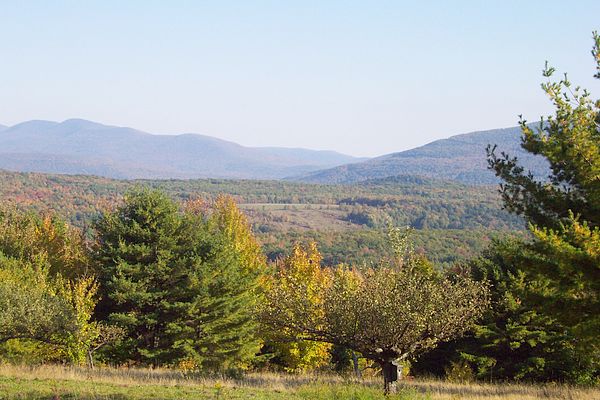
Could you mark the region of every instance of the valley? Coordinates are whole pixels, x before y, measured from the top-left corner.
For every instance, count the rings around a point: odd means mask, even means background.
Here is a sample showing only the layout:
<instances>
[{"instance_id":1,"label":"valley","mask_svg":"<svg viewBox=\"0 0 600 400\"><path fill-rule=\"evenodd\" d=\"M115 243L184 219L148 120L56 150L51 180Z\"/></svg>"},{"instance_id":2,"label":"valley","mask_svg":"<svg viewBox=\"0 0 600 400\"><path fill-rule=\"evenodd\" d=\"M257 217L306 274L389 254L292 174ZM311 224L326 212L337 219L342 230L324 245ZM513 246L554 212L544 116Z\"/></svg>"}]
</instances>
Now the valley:
<instances>
[{"instance_id":1,"label":"valley","mask_svg":"<svg viewBox=\"0 0 600 400\"><path fill-rule=\"evenodd\" d=\"M0 196L4 203L11 204L21 209L55 213L73 224L85 230L102 211L114 208L128 190L141 185L160 189L178 201L202 200L211 201L221 194L231 195L247 215L254 231L268 258L272 260L288 252L294 243L305 243L314 239L320 247L326 264L333 265L343 262L370 263L379 259L386 253L386 229L390 226L414 228L414 238L417 248L437 263L448 265L480 252L497 235L524 230L524 224L518 217L503 211L495 185L466 185L455 182L409 176L401 176L363 182L352 185L328 185L281 181L232 180L214 179L192 180L119 180L89 176L78 176L0 171Z\"/></svg>"}]
</instances>

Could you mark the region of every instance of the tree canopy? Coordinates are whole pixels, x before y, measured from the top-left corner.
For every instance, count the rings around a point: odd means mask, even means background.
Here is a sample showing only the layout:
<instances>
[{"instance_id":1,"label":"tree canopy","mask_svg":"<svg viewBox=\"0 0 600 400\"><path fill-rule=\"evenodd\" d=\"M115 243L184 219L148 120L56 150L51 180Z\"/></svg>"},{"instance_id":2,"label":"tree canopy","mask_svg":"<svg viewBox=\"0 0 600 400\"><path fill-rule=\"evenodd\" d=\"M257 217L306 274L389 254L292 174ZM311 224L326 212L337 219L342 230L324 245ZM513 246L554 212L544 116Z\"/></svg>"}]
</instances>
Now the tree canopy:
<instances>
[{"instance_id":1,"label":"tree canopy","mask_svg":"<svg viewBox=\"0 0 600 400\"><path fill-rule=\"evenodd\" d=\"M382 365L387 390L394 379L388 379L385 372L394 362L405 359L436 346L439 342L452 339L466 332L482 314L488 304L486 286L461 275L446 276L435 274L421 258L402 250L394 260L383 260L380 265L370 268L355 268L342 265L335 268L322 269L317 262L282 264L272 279L267 297L267 303L262 315L263 322L295 338L330 343L354 350ZM314 247L308 251L316 252Z\"/></svg>"}]
</instances>

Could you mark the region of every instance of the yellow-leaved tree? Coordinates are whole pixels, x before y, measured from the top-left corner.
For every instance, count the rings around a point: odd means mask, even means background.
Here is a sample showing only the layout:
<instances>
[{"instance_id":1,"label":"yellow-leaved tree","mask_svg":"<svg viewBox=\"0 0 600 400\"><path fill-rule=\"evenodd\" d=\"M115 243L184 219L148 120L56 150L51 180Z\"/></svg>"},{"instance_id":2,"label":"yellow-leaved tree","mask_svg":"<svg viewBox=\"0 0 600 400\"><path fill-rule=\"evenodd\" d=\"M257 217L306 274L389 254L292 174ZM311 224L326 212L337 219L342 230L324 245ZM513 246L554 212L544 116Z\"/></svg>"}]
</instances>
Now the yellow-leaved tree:
<instances>
[{"instance_id":1,"label":"yellow-leaved tree","mask_svg":"<svg viewBox=\"0 0 600 400\"><path fill-rule=\"evenodd\" d=\"M312 321L316 324L323 319L322 310L324 300L322 287L327 276L321 266L321 256L315 243L311 241L305 248L296 243L290 255L277 263L277 274L272 278L278 283L269 285L269 291L274 290L297 294L293 298L296 303L294 308L303 312L303 318L307 321ZM296 335L293 327L283 327L283 329L269 331L269 345L273 348L276 358L288 372L303 372L317 369L328 364L331 358L330 354L331 344L317 341L302 340L300 336ZM285 312L285 308L280 310Z\"/></svg>"},{"instance_id":2,"label":"yellow-leaved tree","mask_svg":"<svg viewBox=\"0 0 600 400\"><path fill-rule=\"evenodd\" d=\"M263 272L266 268L266 259L258 242L252 232L251 226L245 214L241 211L232 197L227 195L219 195L210 207L208 220L209 226L213 229L218 231L225 236L235 252L240 256L243 265L252 270Z\"/></svg>"}]
</instances>

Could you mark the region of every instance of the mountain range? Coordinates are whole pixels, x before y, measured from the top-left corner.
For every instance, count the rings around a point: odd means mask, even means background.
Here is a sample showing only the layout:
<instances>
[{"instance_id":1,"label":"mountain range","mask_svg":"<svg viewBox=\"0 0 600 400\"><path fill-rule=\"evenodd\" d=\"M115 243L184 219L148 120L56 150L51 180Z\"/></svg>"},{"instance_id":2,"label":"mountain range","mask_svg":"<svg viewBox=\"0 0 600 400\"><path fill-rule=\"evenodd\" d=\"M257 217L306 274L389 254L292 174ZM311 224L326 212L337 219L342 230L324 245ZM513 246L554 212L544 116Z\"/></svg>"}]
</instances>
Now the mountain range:
<instances>
[{"instance_id":1,"label":"mountain range","mask_svg":"<svg viewBox=\"0 0 600 400\"><path fill-rule=\"evenodd\" d=\"M130 128L105 125L81 119L71 119L63 122L56 122L35 120L21 123L14 126L0 128L0 168L14 171L96 175L113 178L131 179L138 178L158 179L175 178L223 178L276 179L363 160L358 158L331 151L320 151L301 149L269 147L259 148L245 147L235 143L200 134L160 135L151 134Z\"/></svg>"},{"instance_id":2,"label":"mountain range","mask_svg":"<svg viewBox=\"0 0 600 400\"><path fill-rule=\"evenodd\" d=\"M521 129L517 127L469 133L435 141L420 147L371 159L362 159L331 151L321 151L293 148L265 147L247 147L231 142L200 134L157 135L130 128L105 125L81 119L72 119L61 122L34 120L7 127L0 124L0 168L13 171L95 175L123 179L183 179L202 178L283 179L313 183L352 183L401 175L423 176L472 184L496 183L496 178L487 168L485 149L488 144L497 144L499 149L519 158L536 175L544 176L548 168L544 160L524 152L520 146Z\"/></svg>"}]
</instances>

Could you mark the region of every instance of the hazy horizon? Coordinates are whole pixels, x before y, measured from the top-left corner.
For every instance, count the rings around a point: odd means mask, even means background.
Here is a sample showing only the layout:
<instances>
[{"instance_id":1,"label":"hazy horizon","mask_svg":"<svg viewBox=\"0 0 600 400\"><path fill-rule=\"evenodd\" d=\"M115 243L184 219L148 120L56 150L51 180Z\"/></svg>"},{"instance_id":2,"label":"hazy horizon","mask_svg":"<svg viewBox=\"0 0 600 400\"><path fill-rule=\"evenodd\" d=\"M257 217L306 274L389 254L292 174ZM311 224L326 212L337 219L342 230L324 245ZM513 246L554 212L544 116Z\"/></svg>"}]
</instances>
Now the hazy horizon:
<instances>
[{"instance_id":1,"label":"hazy horizon","mask_svg":"<svg viewBox=\"0 0 600 400\"><path fill-rule=\"evenodd\" d=\"M201 3L97 2L14 2L2 4L3 21L0 32L7 40L0 42L0 53L4 58L0 97L0 124L10 125L33 119L60 121L77 117L108 125L125 126L156 134L198 133L252 147L280 147L331 150L355 156L371 157L412 148L460 133L516 126L519 113L532 122L553 109L539 86L545 59L561 73L568 72L572 81L597 95L598 85L594 78L591 32L598 28L599 2L585 1L569 4L562 2L435 2L420 5L384 2L368 5L357 2L215 2Z\"/></svg>"},{"instance_id":2,"label":"hazy horizon","mask_svg":"<svg viewBox=\"0 0 600 400\"><path fill-rule=\"evenodd\" d=\"M342 154L364 159L375 158L393 153L401 152L406 150L410 150L430 143L437 140L446 139L457 135L473 133L491 130L499 130L517 127L517 124L511 126L485 129L467 132L456 132L442 137L436 138L429 142L409 148L396 151L396 150L391 149L387 153L377 154L373 156L356 156L352 154L342 152L335 149L317 148L295 146L276 146L272 145L258 146L250 146L219 137L198 132L174 132L170 133L156 132L151 132L140 129L134 126L124 125L118 125L108 124L101 121L88 120L84 118L74 117L59 121L40 119L35 119L17 122L16 124L6 124L0 121L0 126L6 126L8 129L23 123L38 121L43 122L48 122L60 124L72 120L81 120L117 128L127 128L137 130L144 133L152 135L163 136L192 135L196 135L207 136L251 148L270 148L272 147L286 149L300 149L320 151L330 151L337 152Z\"/></svg>"}]
</instances>

